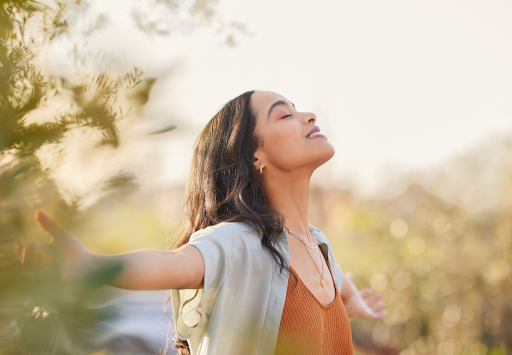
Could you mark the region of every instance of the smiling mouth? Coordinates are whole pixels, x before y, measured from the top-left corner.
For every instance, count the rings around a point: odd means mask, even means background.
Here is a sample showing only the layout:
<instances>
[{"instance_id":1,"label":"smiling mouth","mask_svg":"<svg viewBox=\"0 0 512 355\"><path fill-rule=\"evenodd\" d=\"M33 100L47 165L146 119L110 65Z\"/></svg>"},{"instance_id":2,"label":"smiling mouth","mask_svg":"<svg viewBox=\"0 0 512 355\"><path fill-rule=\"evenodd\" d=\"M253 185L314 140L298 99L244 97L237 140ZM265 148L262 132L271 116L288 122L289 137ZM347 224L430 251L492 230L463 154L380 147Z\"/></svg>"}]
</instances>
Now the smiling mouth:
<instances>
[{"instance_id":1,"label":"smiling mouth","mask_svg":"<svg viewBox=\"0 0 512 355\"><path fill-rule=\"evenodd\" d=\"M316 131L306 137L307 139L311 139L319 136L322 137L326 137L319 132L320 131Z\"/></svg>"},{"instance_id":2,"label":"smiling mouth","mask_svg":"<svg viewBox=\"0 0 512 355\"><path fill-rule=\"evenodd\" d=\"M308 139L323 138L327 138L326 136L320 133L320 128L317 126L315 126L305 138Z\"/></svg>"}]
</instances>

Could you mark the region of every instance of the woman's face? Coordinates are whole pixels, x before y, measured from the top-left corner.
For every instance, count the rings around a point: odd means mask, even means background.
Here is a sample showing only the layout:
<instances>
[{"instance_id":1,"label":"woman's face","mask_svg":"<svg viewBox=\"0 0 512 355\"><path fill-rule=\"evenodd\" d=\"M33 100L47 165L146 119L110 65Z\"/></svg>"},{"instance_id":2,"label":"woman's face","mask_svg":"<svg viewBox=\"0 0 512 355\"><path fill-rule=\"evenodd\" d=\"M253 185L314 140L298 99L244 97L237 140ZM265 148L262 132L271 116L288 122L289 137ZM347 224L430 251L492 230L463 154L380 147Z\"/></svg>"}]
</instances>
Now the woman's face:
<instances>
[{"instance_id":1,"label":"woman's face","mask_svg":"<svg viewBox=\"0 0 512 355\"><path fill-rule=\"evenodd\" d=\"M320 132L320 128L316 124L316 117L314 113L297 111L291 102L277 93L265 91L255 91L251 97L251 105L256 115L256 134L263 140L254 155L255 168L259 169L261 161L264 169L276 169L287 172L304 168L313 170L327 161L334 155L334 148Z\"/></svg>"}]
</instances>

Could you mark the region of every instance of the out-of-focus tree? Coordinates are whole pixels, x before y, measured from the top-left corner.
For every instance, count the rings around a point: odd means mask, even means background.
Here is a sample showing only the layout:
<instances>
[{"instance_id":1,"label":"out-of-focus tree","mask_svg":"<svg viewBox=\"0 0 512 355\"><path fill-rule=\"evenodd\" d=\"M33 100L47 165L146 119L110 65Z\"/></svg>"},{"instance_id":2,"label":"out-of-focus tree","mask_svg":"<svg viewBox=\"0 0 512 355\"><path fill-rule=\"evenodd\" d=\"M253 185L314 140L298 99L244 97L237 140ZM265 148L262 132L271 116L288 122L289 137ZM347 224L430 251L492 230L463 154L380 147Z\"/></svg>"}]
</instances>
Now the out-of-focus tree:
<instances>
[{"instance_id":1,"label":"out-of-focus tree","mask_svg":"<svg viewBox=\"0 0 512 355\"><path fill-rule=\"evenodd\" d=\"M114 72L80 72L73 84L45 72L39 63L42 49L53 39L67 30L69 24L65 19L68 3L55 1L39 2L20 0L0 2L0 139L0 354L45 353L78 353L90 350L89 337L97 321L109 315L109 309L101 306L99 285L119 271L118 265L99 271L71 285L61 285L57 254L51 258L49 254L25 255L25 250L38 250L25 247L29 243L45 242L42 233L35 229L34 211L40 207L55 216L66 227L79 222L81 217L77 212L77 201L69 203L64 202L49 175L51 171L41 163L42 154L47 159L58 161L60 144L67 133L79 129L92 129L102 134L97 146L114 149L120 144L116 123L127 115L127 103L143 105L147 99L151 81L143 83L141 70L121 74ZM110 179L105 189L110 190L133 185L133 176L121 174Z\"/></svg>"},{"instance_id":2,"label":"out-of-focus tree","mask_svg":"<svg viewBox=\"0 0 512 355\"><path fill-rule=\"evenodd\" d=\"M485 209L469 208L444 199L434 192L446 190L446 185L434 190L411 180L407 189L396 197L383 199L358 198L349 193L318 190L313 193L313 217L331 239L338 260L344 271L353 271L358 285L369 285L378 291L384 292L388 314L380 321L373 323L356 319L353 323L354 340L359 354L371 353L412 355L421 354L453 355L458 354L483 355L488 354L503 355L512 348L512 300L510 296L512 288L512 166L507 158L499 164L494 164L499 174L495 181L509 181L500 187L500 201ZM473 154L466 154L458 163L457 176L464 176L464 171L489 168L480 165L483 161L479 157L488 153L480 149ZM454 198L457 190L466 193L472 189L476 196L484 196L486 184L468 176L466 187L456 186L448 193ZM506 139L493 145L491 152L499 145L504 157L512 153L512 139ZM416 180L426 182L425 175ZM479 201L471 197L467 201ZM434 173L431 179L437 179Z\"/></svg>"},{"instance_id":3,"label":"out-of-focus tree","mask_svg":"<svg viewBox=\"0 0 512 355\"><path fill-rule=\"evenodd\" d=\"M222 19L215 11L215 6L218 1L204 0L148 0L139 3L133 7L131 14L137 28L147 33L154 34L165 35L175 33L187 34L202 26L209 26L220 38L219 44L231 47L236 47L239 43L238 38L242 35L246 36L251 34L243 22Z\"/></svg>"}]
</instances>

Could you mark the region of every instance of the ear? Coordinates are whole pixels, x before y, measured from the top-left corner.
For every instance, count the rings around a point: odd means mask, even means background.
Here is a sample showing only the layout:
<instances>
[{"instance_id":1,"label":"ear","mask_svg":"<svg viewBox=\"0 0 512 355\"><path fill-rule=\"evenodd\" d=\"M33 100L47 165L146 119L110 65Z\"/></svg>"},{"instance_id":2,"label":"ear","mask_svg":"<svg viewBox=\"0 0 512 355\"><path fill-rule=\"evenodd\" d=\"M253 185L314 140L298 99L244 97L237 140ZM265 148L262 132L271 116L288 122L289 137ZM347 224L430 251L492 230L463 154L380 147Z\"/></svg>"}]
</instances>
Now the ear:
<instances>
[{"instance_id":1,"label":"ear","mask_svg":"<svg viewBox=\"0 0 512 355\"><path fill-rule=\"evenodd\" d=\"M260 167L263 168L265 167L265 165L261 159L259 158L259 154L255 153L255 155L253 157L253 163L256 170L260 170Z\"/></svg>"}]
</instances>

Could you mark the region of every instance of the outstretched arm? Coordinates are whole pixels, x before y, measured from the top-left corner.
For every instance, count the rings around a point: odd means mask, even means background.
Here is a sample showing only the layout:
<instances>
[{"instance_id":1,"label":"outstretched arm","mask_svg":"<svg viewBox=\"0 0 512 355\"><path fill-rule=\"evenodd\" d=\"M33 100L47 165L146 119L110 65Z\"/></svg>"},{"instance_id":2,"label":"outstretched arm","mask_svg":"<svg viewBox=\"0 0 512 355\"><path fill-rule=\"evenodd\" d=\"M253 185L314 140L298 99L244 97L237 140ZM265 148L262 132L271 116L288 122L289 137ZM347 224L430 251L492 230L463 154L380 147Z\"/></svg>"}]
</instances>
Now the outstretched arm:
<instances>
[{"instance_id":1,"label":"outstretched arm","mask_svg":"<svg viewBox=\"0 0 512 355\"><path fill-rule=\"evenodd\" d=\"M149 249L144 249L116 255L99 255L91 254L93 259L93 263L98 267L105 263L121 263L122 267L121 273L110 285L121 288L139 290L176 289L197 289L203 287L204 271L204 262L201 254L198 249L191 245L185 245L174 251L165 251Z\"/></svg>"},{"instance_id":2,"label":"outstretched arm","mask_svg":"<svg viewBox=\"0 0 512 355\"><path fill-rule=\"evenodd\" d=\"M62 260L62 268L63 278L68 281L76 279L85 274L111 264L121 264L123 271L109 284L121 288L139 290L178 289L197 289L203 287L205 265L201 254L198 249L191 245L184 245L174 251L165 251L146 249L115 255L101 255L89 253L78 240L58 226L53 219L41 211L36 211L36 218L41 227L51 235L52 239L51 245L55 247ZM25 258L29 257L35 251L25 251ZM39 249L38 254L45 253ZM40 249L45 247L40 245Z\"/></svg>"}]
</instances>

